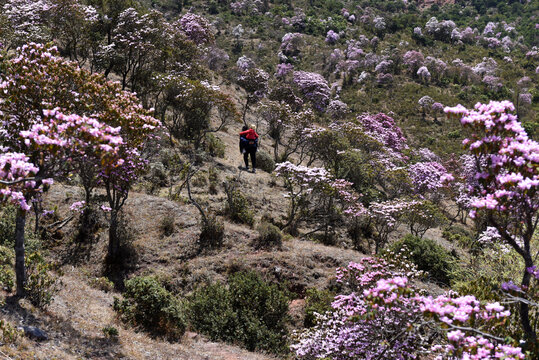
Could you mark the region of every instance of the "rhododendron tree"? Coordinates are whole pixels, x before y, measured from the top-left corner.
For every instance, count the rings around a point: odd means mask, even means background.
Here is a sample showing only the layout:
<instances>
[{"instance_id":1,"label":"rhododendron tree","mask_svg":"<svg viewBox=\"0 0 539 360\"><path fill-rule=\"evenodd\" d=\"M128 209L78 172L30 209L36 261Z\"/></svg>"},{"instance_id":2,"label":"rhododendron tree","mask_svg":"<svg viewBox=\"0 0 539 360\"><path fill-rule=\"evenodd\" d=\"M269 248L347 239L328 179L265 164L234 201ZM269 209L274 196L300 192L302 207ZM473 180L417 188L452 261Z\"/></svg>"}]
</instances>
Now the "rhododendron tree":
<instances>
[{"instance_id":1,"label":"rhododendron tree","mask_svg":"<svg viewBox=\"0 0 539 360\"><path fill-rule=\"evenodd\" d=\"M155 79L161 89L156 99L156 112L161 119L163 124L167 129L170 136L179 139L185 139L189 141L197 148L204 144L206 134L219 131L233 120L239 120L239 115L235 106L229 96L220 91L219 87L211 85L204 81L192 80L183 76L163 75ZM217 125L213 127L209 119L213 113L219 121Z\"/></svg>"},{"instance_id":2,"label":"rhododendron tree","mask_svg":"<svg viewBox=\"0 0 539 360\"><path fill-rule=\"evenodd\" d=\"M408 225L411 234L418 237L423 238L427 230L439 227L445 224L447 219L446 218L438 206L434 203L428 200L421 201L412 203L408 208L407 211L402 214L402 221Z\"/></svg>"},{"instance_id":3,"label":"rhododendron tree","mask_svg":"<svg viewBox=\"0 0 539 360\"><path fill-rule=\"evenodd\" d=\"M266 123L267 129L267 134L273 139L274 159L277 162L285 162L294 154L296 154L300 163L305 161L309 163L310 161L305 159L311 158L309 138L305 131L314 121L315 115L311 109L307 109L300 111L294 111L294 107L284 102L271 101L262 105L259 110L259 113Z\"/></svg>"},{"instance_id":4,"label":"rhododendron tree","mask_svg":"<svg viewBox=\"0 0 539 360\"><path fill-rule=\"evenodd\" d=\"M31 43L16 50L14 57L6 61L1 85L3 101L0 105L2 113L1 132L2 143L11 152L25 153L38 170L32 187L39 189L46 179L63 177L71 173L77 173L86 191L86 204L90 200L91 192L97 185L100 171L116 168L123 165L122 148L127 147L138 148L147 140L148 135L159 126L159 122L151 117L138 102L133 94L121 92L120 85L108 83L99 75L94 75L59 57L55 49ZM17 233L17 255L20 263L24 264L24 226ZM18 291L22 292L24 280L24 270L18 270ZM24 225L25 215L24 208L18 213L17 221ZM28 192L26 202L36 197L34 192Z\"/></svg>"},{"instance_id":5,"label":"rhododendron tree","mask_svg":"<svg viewBox=\"0 0 539 360\"><path fill-rule=\"evenodd\" d=\"M112 43L103 49L104 51L101 61L105 61L109 64L106 65L105 74L113 70L121 76L122 80L122 89L126 89L128 85L133 89L136 87L142 73L150 61L154 51L156 51L156 38L162 34L162 29L160 29L160 16L155 12L148 14L141 15L133 8L128 8L118 16L118 22L112 33Z\"/></svg>"},{"instance_id":6,"label":"rhododendron tree","mask_svg":"<svg viewBox=\"0 0 539 360\"><path fill-rule=\"evenodd\" d=\"M326 110L326 113L334 119L340 119L344 117L349 111L348 105L345 103L339 100L331 100Z\"/></svg>"},{"instance_id":7,"label":"rhododendron tree","mask_svg":"<svg viewBox=\"0 0 539 360\"><path fill-rule=\"evenodd\" d=\"M243 57L238 60L237 66L239 71L237 79L238 84L244 88L247 93L247 98L244 106L242 119L246 125L246 116L250 106L260 101L268 92L268 86L269 74L263 70L255 67L251 59Z\"/></svg>"},{"instance_id":8,"label":"rhododendron tree","mask_svg":"<svg viewBox=\"0 0 539 360\"><path fill-rule=\"evenodd\" d=\"M96 48L96 27L99 20L99 16L97 10L92 6L87 6L82 4L76 0L51 0L52 6L50 16L51 30L54 35L55 42L58 44L60 51L71 59L76 61L81 65L85 63L87 59L91 58L93 50Z\"/></svg>"},{"instance_id":9,"label":"rhododendron tree","mask_svg":"<svg viewBox=\"0 0 539 360\"><path fill-rule=\"evenodd\" d=\"M287 33L282 37L280 49L284 56L293 58L294 60L300 53L300 49L304 44L304 36L300 33Z\"/></svg>"},{"instance_id":10,"label":"rhododendron tree","mask_svg":"<svg viewBox=\"0 0 539 360\"><path fill-rule=\"evenodd\" d=\"M499 336L508 321L510 313L506 308L498 303L481 303L472 296L459 296L448 294L436 297L421 295L411 280L422 275L408 259L401 255L389 254L388 260L373 258L364 258L358 263L351 262L346 268L337 268L337 282L350 288L351 292L335 296L331 311L319 315L317 326L296 334L292 348L298 358L343 360L354 359L412 359L421 358L428 354L436 354L438 359L490 359L497 358L514 360L526 358L522 350ZM441 341L439 333L444 333L445 342Z\"/></svg>"},{"instance_id":11,"label":"rhododendron tree","mask_svg":"<svg viewBox=\"0 0 539 360\"><path fill-rule=\"evenodd\" d=\"M406 52L403 57L403 63L407 66L410 73L415 74L417 73L418 69L422 66L423 66L425 60L423 55L421 52L413 50L409 50L411 51Z\"/></svg>"},{"instance_id":12,"label":"rhododendron tree","mask_svg":"<svg viewBox=\"0 0 539 360\"><path fill-rule=\"evenodd\" d=\"M443 177L447 175L447 171L443 165L435 161L431 161L429 162L419 162L409 166L408 170L412 183L414 192L421 197L428 197L439 198L439 191L444 185L442 182Z\"/></svg>"},{"instance_id":13,"label":"rhododendron tree","mask_svg":"<svg viewBox=\"0 0 539 360\"><path fill-rule=\"evenodd\" d=\"M4 41L8 41L7 45L15 47L30 42L45 42L51 40L51 35L47 25L51 10L53 4L48 0L41 0L37 1L29 0L9 0L3 5L3 10L7 20L6 28L1 29L3 32L2 37Z\"/></svg>"},{"instance_id":14,"label":"rhododendron tree","mask_svg":"<svg viewBox=\"0 0 539 360\"><path fill-rule=\"evenodd\" d=\"M320 112L324 111L330 100L331 91L328 83L322 75L316 73L301 71L295 71L293 74L294 82L299 88L307 100L311 102L314 108Z\"/></svg>"},{"instance_id":15,"label":"rhododendron tree","mask_svg":"<svg viewBox=\"0 0 539 360\"><path fill-rule=\"evenodd\" d=\"M374 253L376 254L387 245L389 239L389 235L396 230L403 220L403 216L406 212L411 211L413 206L417 205L421 202L413 200L402 200L394 200L382 202L376 202L369 204L367 216L368 222L373 228L375 232L374 237Z\"/></svg>"},{"instance_id":16,"label":"rhododendron tree","mask_svg":"<svg viewBox=\"0 0 539 360\"><path fill-rule=\"evenodd\" d=\"M350 293L338 295L331 304L332 310L324 314L319 314L316 326L295 334L294 342L291 348L299 359L324 359L341 360L364 359L417 359L419 354L428 352L429 337L433 334L428 323L419 321L421 316L418 305L410 295L412 288L406 276L412 278L420 276L420 272L410 262L403 258L396 262L375 258L367 257L356 263L351 262L347 267L337 269L337 283L351 289ZM378 301L382 294L390 292L392 296L387 296L385 301ZM397 266L408 266L408 270L402 270Z\"/></svg>"},{"instance_id":17,"label":"rhododendron tree","mask_svg":"<svg viewBox=\"0 0 539 360\"><path fill-rule=\"evenodd\" d=\"M431 74L427 68L428 67L422 66L418 69L417 74L417 76L426 83L428 83L431 77Z\"/></svg>"},{"instance_id":18,"label":"rhododendron tree","mask_svg":"<svg viewBox=\"0 0 539 360\"><path fill-rule=\"evenodd\" d=\"M232 11L236 14L243 15L245 14L250 15L254 15L259 14L263 11L264 7L264 1L260 0L239 0L230 3L230 7Z\"/></svg>"},{"instance_id":19,"label":"rhododendron tree","mask_svg":"<svg viewBox=\"0 0 539 360\"><path fill-rule=\"evenodd\" d=\"M214 39L214 35L208 20L201 16L191 13L186 13L180 18L179 22L180 28L187 36L191 40L198 45L211 43Z\"/></svg>"},{"instance_id":20,"label":"rhododendron tree","mask_svg":"<svg viewBox=\"0 0 539 360\"><path fill-rule=\"evenodd\" d=\"M338 179L333 176L324 168L308 167L287 162L276 164L275 173L284 180L285 187L288 191L286 195L289 200L289 208L287 216L287 222L283 227L295 232L300 223L306 221L318 225L311 233L322 230L324 231L324 241L331 241L333 229L340 219L339 212L351 202L356 202L357 198L353 195L350 183L342 179Z\"/></svg>"},{"instance_id":21,"label":"rhododendron tree","mask_svg":"<svg viewBox=\"0 0 539 360\"><path fill-rule=\"evenodd\" d=\"M472 210L470 216L475 217L477 212L483 213L489 225L497 229L503 240L508 244L522 257L525 266L521 283L522 288L528 288L532 275L526 270L535 266L534 253L531 241L537 227L537 212L539 208L539 199L537 192L539 185L539 143L530 139L512 111L516 110L510 101L492 102L488 104L477 104L474 109L469 110L460 105L444 109L447 114L461 119L462 126L471 130L471 136L463 142L474 157L476 183L470 186L469 190L474 199L471 203ZM536 332L530 321L530 304L523 301L520 306L520 319L527 346L534 348L537 342Z\"/></svg>"},{"instance_id":22,"label":"rhododendron tree","mask_svg":"<svg viewBox=\"0 0 539 360\"><path fill-rule=\"evenodd\" d=\"M16 219L15 243L17 295L24 295L26 280L25 264L24 231L26 220L26 212L30 209L29 205L41 192L41 187L51 185L53 178L64 176L72 169L68 166L76 157L86 157L86 150L89 146L94 149L94 154L100 157L102 164L113 167L117 166L123 162L118 157L119 145L123 143L122 137L118 136L119 129L110 127L90 118L81 117L77 115L65 115L56 110L44 110L42 117L27 130L21 130L18 135L14 134L4 143L9 143L11 147L23 150L25 154L5 154L2 158L1 186L7 186L7 189L1 189L2 197L10 197L12 202L18 201L19 208ZM21 114L8 113L8 116L16 117ZM18 182L22 182L22 187L17 188ZM9 101L17 101L15 97ZM28 178L31 173L32 177Z\"/></svg>"},{"instance_id":23,"label":"rhododendron tree","mask_svg":"<svg viewBox=\"0 0 539 360\"><path fill-rule=\"evenodd\" d=\"M325 42L329 44L335 44L340 38L339 34L333 31L334 30L329 30L326 35Z\"/></svg>"}]
</instances>

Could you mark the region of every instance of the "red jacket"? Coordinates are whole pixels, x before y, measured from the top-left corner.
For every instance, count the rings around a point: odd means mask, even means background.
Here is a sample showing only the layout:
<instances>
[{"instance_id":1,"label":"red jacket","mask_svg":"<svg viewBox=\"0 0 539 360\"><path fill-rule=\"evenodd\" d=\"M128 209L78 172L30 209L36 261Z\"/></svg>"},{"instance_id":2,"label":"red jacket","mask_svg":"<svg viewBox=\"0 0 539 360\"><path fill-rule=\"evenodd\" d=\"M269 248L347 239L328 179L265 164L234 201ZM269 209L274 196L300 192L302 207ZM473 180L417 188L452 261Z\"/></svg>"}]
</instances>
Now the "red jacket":
<instances>
[{"instance_id":1,"label":"red jacket","mask_svg":"<svg viewBox=\"0 0 539 360\"><path fill-rule=\"evenodd\" d=\"M258 138L259 136L254 129L249 129L247 130L242 132L241 131L239 135L241 136L245 136L246 139L250 140L254 140Z\"/></svg>"}]
</instances>

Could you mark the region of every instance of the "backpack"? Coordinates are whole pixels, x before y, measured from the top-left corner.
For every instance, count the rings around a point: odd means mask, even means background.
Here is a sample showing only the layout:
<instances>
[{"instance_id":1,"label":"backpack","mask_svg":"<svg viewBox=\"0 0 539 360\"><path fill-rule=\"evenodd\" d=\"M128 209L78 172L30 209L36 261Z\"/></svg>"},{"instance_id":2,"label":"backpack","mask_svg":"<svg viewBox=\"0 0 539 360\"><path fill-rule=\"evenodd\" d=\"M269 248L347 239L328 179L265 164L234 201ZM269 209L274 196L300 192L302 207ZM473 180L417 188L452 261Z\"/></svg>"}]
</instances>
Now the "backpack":
<instances>
[{"instance_id":1,"label":"backpack","mask_svg":"<svg viewBox=\"0 0 539 360\"><path fill-rule=\"evenodd\" d=\"M247 139L243 136L240 136L240 147L245 148L249 146L250 142L251 141Z\"/></svg>"}]
</instances>

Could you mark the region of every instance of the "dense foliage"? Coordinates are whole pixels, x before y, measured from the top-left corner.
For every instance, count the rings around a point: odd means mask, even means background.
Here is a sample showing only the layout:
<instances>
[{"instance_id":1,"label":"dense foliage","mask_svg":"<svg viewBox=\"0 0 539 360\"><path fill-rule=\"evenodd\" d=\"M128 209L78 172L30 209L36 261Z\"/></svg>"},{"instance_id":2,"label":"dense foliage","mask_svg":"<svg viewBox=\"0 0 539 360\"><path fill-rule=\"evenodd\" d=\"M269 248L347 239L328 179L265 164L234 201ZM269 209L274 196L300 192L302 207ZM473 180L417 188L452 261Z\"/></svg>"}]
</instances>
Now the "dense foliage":
<instances>
[{"instance_id":1,"label":"dense foliage","mask_svg":"<svg viewBox=\"0 0 539 360\"><path fill-rule=\"evenodd\" d=\"M287 336L286 324L288 308L288 297L278 285L265 282L258 274L251 272L239 272L230 276L227 286L217 283L200 286L189 299L189 315L194 328L212 338L241 344L250 350L264 350L274 352L282 352L286 350Z\"/></svg>"}]
</instances>

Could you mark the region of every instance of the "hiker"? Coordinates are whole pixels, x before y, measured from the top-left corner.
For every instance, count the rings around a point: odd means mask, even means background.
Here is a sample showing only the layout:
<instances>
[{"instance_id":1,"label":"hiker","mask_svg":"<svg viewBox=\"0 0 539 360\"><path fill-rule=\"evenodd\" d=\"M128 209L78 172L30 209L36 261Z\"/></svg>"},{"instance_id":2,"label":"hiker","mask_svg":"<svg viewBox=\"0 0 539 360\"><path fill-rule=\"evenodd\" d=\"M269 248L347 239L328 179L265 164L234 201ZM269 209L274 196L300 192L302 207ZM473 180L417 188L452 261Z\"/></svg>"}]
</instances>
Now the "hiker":
<instances>
[{"instance_id":1,"label":"hiker","mask_svg":"<svg viewBox=\"0 0 539 360\"><path fill-rule=\"evenodd\" d=\"M248 142L248 141L245 136L246 135L240 135L239 145L239 149L241 154L245 154L246 153L246 149ZM248 126L244 125L242 128L241 132L244 132L248 130L249 128Z\"/></svg>"},{"instance_id":2,"label":"hiker","mask_svg":"<svg viewBox=\"0 0 539 360\"><path fill-rule=\"evenodd\" d=\"M249 170L248 159L250 154L252 165L252 173L256 173L256 154L258 147L258 135L255 130L257 128L252 123L248 129L246 125L242 128L242 132L240 132L240 151L243 153L245 165L245 169L248 171Z\"/></svg>"}]
</instances>

